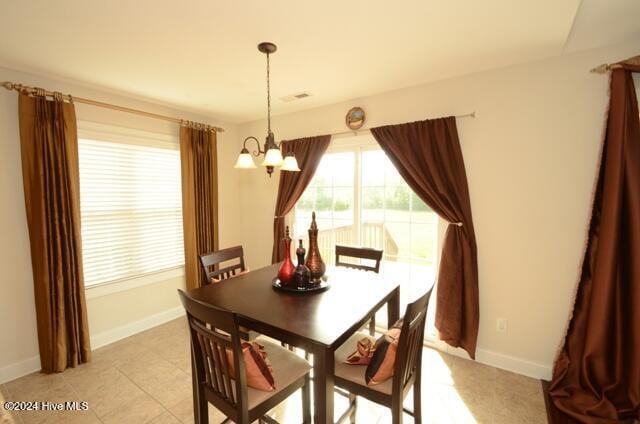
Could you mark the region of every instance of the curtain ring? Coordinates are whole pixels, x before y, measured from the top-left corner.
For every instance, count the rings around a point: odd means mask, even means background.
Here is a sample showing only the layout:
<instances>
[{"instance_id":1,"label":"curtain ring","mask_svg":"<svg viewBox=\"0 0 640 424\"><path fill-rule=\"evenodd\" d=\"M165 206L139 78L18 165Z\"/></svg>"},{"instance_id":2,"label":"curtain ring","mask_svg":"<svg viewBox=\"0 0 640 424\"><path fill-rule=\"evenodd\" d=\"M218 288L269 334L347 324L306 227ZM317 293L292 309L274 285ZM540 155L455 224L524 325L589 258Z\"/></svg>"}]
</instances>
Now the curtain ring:
<instances>
[{"instance_id":1,"label":"curtain ring","mask_svg":"<svg viewBox=\"0 0 640 424\"><path fill-rule=\"evenodd\" d=\"M54 100L61 102L65 101L64 100L62 93L58 92L54 92L53 95Z\"/></svg>"},{"instance_id":2,"label":"curtain ring","mask_svg":"<svg viewBox=\"0 0 640 424\"><path fill-rule=\"evenodd\" d=\"M35 87L35 95L39 97L45 97L46 95L45 90L43 88Z\"/></svg>"}]
</instances>

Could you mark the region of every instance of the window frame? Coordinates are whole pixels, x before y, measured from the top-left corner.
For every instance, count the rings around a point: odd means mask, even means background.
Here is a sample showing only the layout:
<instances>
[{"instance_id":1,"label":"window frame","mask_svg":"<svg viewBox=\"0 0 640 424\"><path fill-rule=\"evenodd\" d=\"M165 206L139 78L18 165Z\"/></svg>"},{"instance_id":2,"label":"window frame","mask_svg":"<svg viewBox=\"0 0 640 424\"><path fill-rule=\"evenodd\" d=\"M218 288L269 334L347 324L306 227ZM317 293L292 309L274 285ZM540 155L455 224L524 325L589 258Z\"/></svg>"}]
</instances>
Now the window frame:
<instances>
[{"instance_id":1,"label":"window frame","mask_svg":"<svg viewBox=\"0 0 640 424\"><path fill-rule=\"evenodd\" d=\"M82 120L77 120L77 133L78 139L91 139L99 141L127 144L134 144L152 147L165 147L179 150L179 136L175 134L160 133ZM184 264L173 267L117 279L89 285L84 287L86 299L91 299L152 284L158 284L174 278L185 278Z\"/></svg>"}]
</instances>

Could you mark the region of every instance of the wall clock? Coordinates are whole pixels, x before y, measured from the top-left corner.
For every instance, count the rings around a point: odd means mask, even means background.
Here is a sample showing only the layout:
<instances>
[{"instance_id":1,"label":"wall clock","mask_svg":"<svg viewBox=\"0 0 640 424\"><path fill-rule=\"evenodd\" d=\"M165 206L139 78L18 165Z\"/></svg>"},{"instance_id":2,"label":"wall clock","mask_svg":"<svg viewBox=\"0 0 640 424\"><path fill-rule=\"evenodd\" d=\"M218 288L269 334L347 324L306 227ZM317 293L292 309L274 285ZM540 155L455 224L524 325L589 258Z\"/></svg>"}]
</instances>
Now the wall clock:
<instances>
[{"instance_id":1,"label":"wall clock","mask_svg":"<svg viewBox=\"0 0 640 424\"><path fill-rule=\"evenodd\" d=\"M363 125L365 121L365 114L364 110L360 107L352 107L347 113L345 118L345 122L348 128L352 130L356 130L360 129Z\"/></svg>"}]
</instances>

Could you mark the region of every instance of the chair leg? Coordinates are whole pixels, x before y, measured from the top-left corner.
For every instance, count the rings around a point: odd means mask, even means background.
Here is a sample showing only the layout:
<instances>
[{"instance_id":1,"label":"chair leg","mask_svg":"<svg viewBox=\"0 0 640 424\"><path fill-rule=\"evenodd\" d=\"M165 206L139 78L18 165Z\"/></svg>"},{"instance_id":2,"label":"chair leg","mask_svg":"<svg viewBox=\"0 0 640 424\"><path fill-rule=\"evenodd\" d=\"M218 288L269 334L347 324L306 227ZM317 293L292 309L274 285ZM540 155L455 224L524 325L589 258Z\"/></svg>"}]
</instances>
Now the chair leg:
<instances>
[{"instance_id":1,"label":"chair leg","mask_svg":"<svg viewBox=\"0 0 640 424\"><path fill-rule=\"evenodd\" d=\"M371 336L375 336L375 314L371 319L369 323L369 333Z\"/></svg>"},{"instance_id":2,"label":"chair leg","mask_svg":"<svg viewBox=\"0 0 640 424\"><path fill-rule=\"evenodd\" d=\"M421 381L419 373L414 384L413 391L413 408L414 424L421 424L422 422L421 406L422 402L421 395Z\"/></svg>"},{"instance_id":3,"label":"chair leg","mask_svg":"<svg viewBox=\"0 0 640 424\"><path fill-rule=\"evenodd\" d=\"M208 406L208 402L204 396L198 393L197 406L197 411L196 415L198 424L209 424Z\"/></svg>"},{"instance_id":4,"label":"chair leg","mask_svg":"<svg viewBox=\"0 0 640 424\"><path fill-rule=\"evenodd\" d=\"M349 400L350 406L353 406L352 413L351 411L350 418L350 424L354 424L356 423L357 403L357 397L355 394L349 393Z\"/></svg>"},{"instance_id":5,"label":"chair leg","mask_svg":"<svg viewBox=\"0 0 640 424\"><path fill-rule=\"evenodd\" d=\"M399 407L397 407L391 408L392 418L392 424L402 424L403 418L403 409L401 404Z\"/></svg>"},{"instance_id":6,"label":"chair leg","mask_svg":"<svg viewBox=\"0 0 640 424\"><path fill-rule=\"evenodd\" d=\"M311 412L310 408L311 402L311 383L310 376L308 373L305 377L305 382L302 388L302 406L303 424L311 424Z\"/></svg>"}]
</instances>

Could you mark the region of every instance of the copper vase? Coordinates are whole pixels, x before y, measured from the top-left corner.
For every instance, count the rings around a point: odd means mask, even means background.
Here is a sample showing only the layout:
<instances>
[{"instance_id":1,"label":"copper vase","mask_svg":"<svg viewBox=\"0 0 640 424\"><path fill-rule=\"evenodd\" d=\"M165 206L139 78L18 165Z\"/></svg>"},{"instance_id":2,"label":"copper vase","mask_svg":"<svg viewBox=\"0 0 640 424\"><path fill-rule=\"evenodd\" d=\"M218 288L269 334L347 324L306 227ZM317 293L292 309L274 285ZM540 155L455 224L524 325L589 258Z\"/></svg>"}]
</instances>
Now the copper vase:
<instances>
[{"instance_id":1,"label":"copper vase","mask_svg":"<svg viewBox=\"0 0 640 424\"><path fill-rule=\"evenodd\" d=\"M278 272L278 278L283 285L288 285L292 284L294 275L295 268L291 259L291 239L289 235L289 226L286 227L285 238L283 239L284 249L284 259L282 264Z\"/></svg>"},{"instance_id":2,"label":"copper vase","mask_svg":"<svg viewBox=\"0 0 640 424\"><path fill-rule=\"evenodd\" d=\"M321 257L318 245L318 230L315 218L315 212L313 212L311 226L308 231L309 237L309 249L306 261L306 265L310 271L310 275L312 283L319 283L326 270L326 266Z\"/></svg>"}]
</instances>

